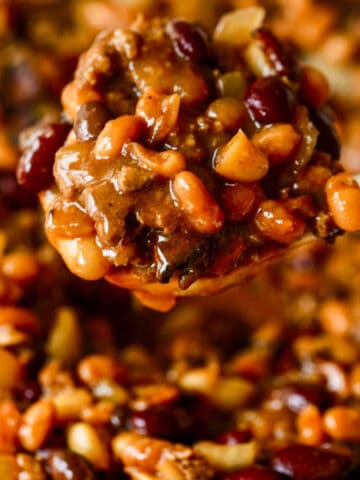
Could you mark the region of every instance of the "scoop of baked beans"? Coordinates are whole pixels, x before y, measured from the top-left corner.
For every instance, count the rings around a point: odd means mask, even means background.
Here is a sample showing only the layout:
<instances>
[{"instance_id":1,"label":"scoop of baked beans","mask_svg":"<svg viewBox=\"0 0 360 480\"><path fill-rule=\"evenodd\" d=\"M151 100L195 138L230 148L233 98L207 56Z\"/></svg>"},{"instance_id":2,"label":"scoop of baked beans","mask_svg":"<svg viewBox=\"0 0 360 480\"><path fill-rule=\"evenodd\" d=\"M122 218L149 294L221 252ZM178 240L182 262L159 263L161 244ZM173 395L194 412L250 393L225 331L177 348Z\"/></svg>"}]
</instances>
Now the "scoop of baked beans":
<instances>
[{"instance_id":1,"label":"scoop of baked beans","mask_svg":"<svg viewBox=\"0 0 360 480\"><path fill-rule=\"evenodd\" d=\"M102 33L81 57L73 80L62 93L65 122L42 126L23 135L23 155L18 168L18 179L22 185L39 193L46 216L45 229L52 244L57 248L71 271L88 281L104 277L119 286L132 289L143 304L162 310L171 309L177 296L213 293L252 275L265 264L302 242L317 236L331 241L341 232L360 230L360 190L358 184L342 171L337 162L340 150L333 112L328 104L329 86L322 72L297 64L288 48L263 26L265 11L258 6L230 12L220 19L211 36L199 26L180 20L142 20L129 30L118 29Z\"/></svg>"}]
</instances>

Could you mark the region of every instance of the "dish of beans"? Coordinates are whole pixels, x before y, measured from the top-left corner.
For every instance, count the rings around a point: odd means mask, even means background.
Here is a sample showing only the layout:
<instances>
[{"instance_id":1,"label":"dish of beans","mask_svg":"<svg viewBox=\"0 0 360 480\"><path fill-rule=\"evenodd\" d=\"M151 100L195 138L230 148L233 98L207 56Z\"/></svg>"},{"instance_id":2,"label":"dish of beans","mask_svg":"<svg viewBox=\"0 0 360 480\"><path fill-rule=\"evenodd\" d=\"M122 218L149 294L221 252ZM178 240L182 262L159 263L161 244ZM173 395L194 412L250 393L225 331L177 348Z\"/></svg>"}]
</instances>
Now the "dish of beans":
<instances>
[{"instance_id":1,"label":"dish of beans","mask_svg":"<svg viewBox=\"0 0 360 480\"><path fill-rule=\"evenodd\" d=\"M179 20L139 20L130 31L118 29L100 34L88 51L81 56L74 78L63 90L62 97L65 119L63 123L43 124L22 134L23 155L16 173L20 184L39 193L46 214L45 227L48 237L73 272L85 279L107 278L115 284L132 289L144 303L165 310L174 304L174 296L210 293L238 281L248 272L309 234L331 240L344 230L354 231L360 228L358 205L360 194L357 183L341 171L337 162L340 152L334 116L328 104L329 88L325 77L316 68L298 65L285 45L263 26L264 9L253 7L222 16L211 38L199 26Z\"/></svg>"},{"instance_id":2,"label":"dish of beans","mask_svg":"<svg viewBox=\"0 0 360 480\"><path fill-rule=\"evenodd\" d=\"M358 480L360 476L360 245L358 233L337 236L345 230L358 230L358 186L338 165L338 136L344 146L339 161L358 173L357 146L358 90L353 86L357 67L357 6L354 1L267 0L263 2L202 0L196 2L144 0L0 0L0 480ZM145 234L146 261L152 261L155 245L168 256L194 250L188 264L195 282L182 291L178 285L187 265L176 265L168 284L156 276L156 265L133 263L125 268L111 265L107 275L116 285L100 279L88 283L79 277L111 262L102 255L96 226L83 200L85 184L111 183L135 190L121 194L137 214L124 223L134 231L124 255ZM218 233L197 232L203 225L192 211L190 217L173 192L177 179L189 181L189 173L198 190L214 198L225 219ZM169 184L172 214L185 229L165 251L166 234L158 227L151 231L151 200ZM238 142L253 159L267 159L268 169L262 178L250 181L227 179L234 171L221 161ZM271 239L255 223L261 204L278 203L304 231L291 241L285 226ZM109 125L126 136L141 131L115 159L96 158L95 146ZM318 68L296 64L288 50L289 42L306 50L305 59L320 67L330 47L333 65L330 79L338 121L329 106L329 88ZM179 16L181 20L138 20L130 29L101 35L80 62L75 78L58 101L81 52L88 48L97 31L129 26L139 12L147 18L163 12ZM262 24L263 10L255 9L222 18L213 35L185 20L198 20L210 30L224 10L244 5L266 3L268 25L288 43L280 43ZM217 295L184 299L166 314L144 307L144 303L163 310L171 307L173 294L208 293L232 283L229 267L247 272L242 283ZM272 91L266 104L273 107L277 89L285 100L282 120L263 105L257 120L251 110L266 87ZM46 234L65 258L82 259L74 276L45 236L38 196L43 204ZM208 87L207 98L185 106L181 91L199 95L198 79ZM138 86L133 77L140 68L139 79L170 87L170 92ZM94 205L111 227L123 219L107 213L106 202ZM172 176L164 176L169 166L180 165L184 157L187 166ZM17 175L23 186L16 183L15 168L19 158L19 142L24 151ZM134 296L117 286L127 280L129 289L143 289ZM287 255L265 268L263 264L286 249ZM149 72L150 60L171 58ZM172 117L175 130L160 139ZM91 84L90 60L95 62L95 84ZM53 169L61 155L61 180ZM145 56L149 45L166 47ZM169 204L157 201L161 216ZM64 151L69 153L69 168L64 168ZM199 238L212 249L197 248ZM289 140L299 143L290 155ZM255 163L257 176L263 173L261 163ZM75 170L75 150L79 156L79 171ZM109 54L110 70L102 63ZM150 223L138 226L138 217ZM126 44L126 52L114 48Z\"/></svg>"}]
</instances>

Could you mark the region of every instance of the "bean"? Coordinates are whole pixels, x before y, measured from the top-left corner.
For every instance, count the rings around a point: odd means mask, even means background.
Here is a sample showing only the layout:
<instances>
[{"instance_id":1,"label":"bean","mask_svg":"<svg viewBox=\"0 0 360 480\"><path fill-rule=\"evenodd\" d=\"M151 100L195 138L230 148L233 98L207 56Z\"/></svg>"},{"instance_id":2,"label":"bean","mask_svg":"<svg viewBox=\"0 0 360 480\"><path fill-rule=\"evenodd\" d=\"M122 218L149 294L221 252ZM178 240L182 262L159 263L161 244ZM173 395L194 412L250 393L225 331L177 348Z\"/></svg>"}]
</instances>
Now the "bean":
<instances>
[{"instance_id":1,"label":"bean","mask_svg":"<svg viewBox=\"0 0 360 480\"><path fill-rule=\"evenodd\" d=\"M173 194L176 200L185 213L189 221L192 225L199 233L210 234L216 233L222 228L224 221L224 216L222 211L216 201L212 196L198 177L189 171L182 171L174 176L172 180L171 186Z\"/></svg>"},{"instance_id":2,"label":"bean","mask_svg":"<svg viewBox=\"0 0 360 480\"><path fill-rule=\"evenodd\" d=\"M314 446L319 446L324 439L324 432L322 422L321 413L319 409L314 405L309 404L300 412L296 420L299 441L304 444Z\"/></svg>"},{"instance_id":3,"label":"bean","mask_svg":"<svg viewBox=\"0 0 360 480\"><path fill-rule=\"evenodd\" d=\"M302 69L300 79L300 95L304 102L314 108L319 108L325 104L328 100L330 95L330 87L328 82L325 76L318 69L311 66L304 66Z\"/></svg>"},{"instance_id":4,"label":"bean","mask_svg":"<svg viewBox=\"0 0 360 480\"><path fill-rule=\"evenodd\" d=\"M295 480L337 480L340 475L350 466L351 461L348 456L325 450L309 446L297 444L286 447L279 450L274 454L272 462L274 469L278 472L289 476Z\"/></svg>"},{"instance_id":5,"label":"bean","mask_svg":"<svg viewBox=\"0 0 360 480\"><path fill-rule=\"evenodd\" d=\"M74 453L64 449L58 450L51 450L45 461L45 464L49 473L51 480L95 480L95 473L87 462L80 456Z\"/></svg>"},{"instance_id":6,"label":"bean","mask_svg":"<svg viewBox=\"0 0 360 480\"><path fill-rule=\"evenodd\" d=\"M219 122L223 125L224 129L233 134L248 121L248 113L246 108L244 102L236 98L224 97L213 101L208 107L206 111L206 116L214 120Z\"/></svg>"},{"instance_id":7,"label":"bean","mask_svg":"<svg viewBox=\"0 0 360 480\"><path fill-rule=\"evenodd\" d=\"M110 465L110 456L106 446L100 437L96 429L86 422L78 422L70 426L67 433L67 443L70 449L73 452L83 457L90 462L91 465L97 470L108 470Z\"/></svg>"},{"instance_id":8,"label":"bean","mask_svg":"<svg viewBox=\"0 0 360 480\"><path fill-rule=\"evenodd\" d=\"M44 443L55 423L55 409L51 401L42 399L36 402L27 409L23 415L18 434L21 445L27 450L34 451L41 447Z\"/></svg>"},{"instance_id":9,"label":"bean","mask_svg":"<svg viewBox=\"0 0 360 480\"><path fill-rule=\"evenodd\" d=\"M335 299L328 299L321 304L318 313L318 317L323 328L327 333L335 335L344 336L348 334L351 328L352 320L350 312L348 307L345 302Z\"/></svg>"},{"instance_id":10,"label":"bean","mask_svg":"<svg viewBox=\"0 0 360 480\"><path fill-rule=\"evenodd\" d=\"M111 113L103 103L92 101L94 102L89 102L82 105L77 113L74 124L74 130L78 140L83 141L95 140L103 129L107 121L111 120Z\"/></svg>"},{"instance_id":11,"label":"bean","mask_svg":"<svg viewBox=\"0 0 360 480\"><path fill-rule=\"evenodd\" d=\"M325 192L330 211L332 213L335 223L344 230L350 232L360 230L360 188L356 181L352 179L350 175L345 173L340 173L331 177L330 177L325 186Z\"/></svg>"},{"instance_id":12,"label":"bean","mask_svg":"<svg viewBox=\"0 0 360 480\"><path fill-rule=\"evenodd\" d=\"M126 377L126 371L122 364L117 360L110 356L98 354L93 354L82 359L78 364L77 371L79 377L86 385L93 385L104 379L113 380L120 382L124 381Z\"/></svg>"},{"instance_id":13,"label":"bean","mask_svg":"<svg viewBox=\"0 0 360 480\"><path fill-rule=\"evenodd\" d=\"M258 79L253 82L245 93L245 104L256 121L267 124L283 122L290 123L296 104L294 93L276 76L271 76Z\"/></svg>"},{"instance_id":14,"label":"bean","mask_svg":"<svg viewBox=\"0 0 360 480\"><path fill-rule=\"evenodd\" d=\"M220 195L220 202L223 209L226 220L230 222L239 222L247 218L254 210L264 195L259 184L247 184L223 185Z\"/></svg>"},{"instance_id":15,"label":"bean","mask_svg":"<svg viewBox=\"0 0 360 480\"><path fill-rule=\"evenodd\" d=\"M52 398L56 412L56 416L57 420L62 421L66 421L79 420L81 416L83 409L90 405L93 399L90 393L86 390L82 388L74 388L61 391L56 394Z\"/></svg>"},{"instance_id":16,"label":"bean","mask_svg":"<svg viewBox=\"0 0 360 480\"><path fill-rule=\"evenodd\" d=\"M133 115L123 115L115 119L107 122L98 137L95 146L95 155L97 159L108 159L113 158L121 154L125 143L136 140L140 135L143 129L143 120Z\"/></svg>"},{"instance_id":17,"label":"bean","mask_svg":"<svg viewBox=\"0 0 360 480\"><path fill-rule=\"evenodd\" d=\"M215 158L213 168L218 174L230 180L238 182L253 182L261 179L267 174L269 167L269 163L266 157L247 137L244 132L240 129L231 139L227 144L220 148Z\"/></svg>"},{"instance_id":18,"label":"bean","mask_svg":"<svg viewBox=\"0 0 360 480\"><path fill-rule=\"evenodd\" d=\"M88 280L96 280L102 278L109 271L110 263L103 257L102 252L98 246L94 237L77 238L73 239L67 239L49 235L50 240L58 250L70 271L82 278Z\"/></svg>"},{"instance_id":19,"label":"bean","mask_svg":"<svg viewBox=\"0 0 360 480\"><path fill-rule=\"evenodd\" d=\"M4 256L2 262L2 271L5 276L14 281L25 285L30 283L36 278L39 273L40 269L39 263L33 253L27 252L23 252L19 251L10 253Z\"/></svg>"},{"instance_id":20,"label":"bean","mask_svg":"<svg viewBox=\"0 0 360 480\"><path fill-rule=\"evenodd\" d=\"M130 143L127 150L140 166L166 178L170 178L186 168L186 161L184 156L178 151L167 150L162 152L158 152L154 150L147 149L140 144L133 142L135 143Z\"/></svg>"},{"instance_id":21,"label":"bean","mask_svg":"<svg viewBox=\"0 0 360 480\"><path fill-rule=\"evenodd\" d=\"M261 203L255 215L255 225L264 236L282 244L290 244L301 237L306 230L306 224L286 209L280 202L272 200L266 200Z\"/></svg>"},{"instance_id":22,"label":"bean","mask_svg":"<svg viewBox=\"0 0 360 480\"><path fill-rule=\"evenodd\" d=\"M54 124L45 125L37 128L24 143L24 147L22 155L19 161L16 173L19 184L29 191L36 192L49 188L53 181L53 175L52 170L55 158L55 154L59 148L63 145L70 130L70 126L66 124Z\"/></svg>"},{"instance_id":23,"label":"bean","mask_svg":"<svg viewBox=\"0 0 360 480\"><path fill-rule=\"evenodd\" d=\"M205 36L204 32L198 27L182 20L173 20L167 26L167 31L172 41L174 49L177 55L193 62L202 63L208 59L208 53Z\"/></svg>"},{"instance_id":24,"label":"bean","mask_svg":"<svg viewBox=\"0 0 360 480\"><path fill-rule=\"evenodd\" d=\"M357 408L337 406L339 407L332 407L326 411L323 417L323 426L326 433L336 440L342 441L359 442L360 440L360 410Z\"/></svg>"},{"instance_id":25,"label":"bean","mask_svg":"<svg viewBox=\"0 0 360 480\"><path fill-rule=\"evenodd\" d=\"M264 128L254 135L252 141L256 147L260 149L267 157L271 165L278 165L290 159L296 153L301 141L301 136L299 135L291 124L277 124L268 128Z\"/></svg>"}]
</instances>

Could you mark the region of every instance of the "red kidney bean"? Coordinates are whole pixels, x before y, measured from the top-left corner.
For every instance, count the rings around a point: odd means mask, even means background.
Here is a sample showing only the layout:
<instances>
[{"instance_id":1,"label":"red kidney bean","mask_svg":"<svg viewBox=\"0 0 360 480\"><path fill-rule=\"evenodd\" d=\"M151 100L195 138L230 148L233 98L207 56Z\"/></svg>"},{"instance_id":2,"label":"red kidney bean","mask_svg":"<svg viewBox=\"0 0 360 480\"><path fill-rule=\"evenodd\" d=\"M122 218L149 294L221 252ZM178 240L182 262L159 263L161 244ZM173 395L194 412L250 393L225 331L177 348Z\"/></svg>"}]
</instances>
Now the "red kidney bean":
<instances>
[{"instance_id":1,"label":"red kidney bean","mask_svg":"<svg viewBox=\"0 0 360 480\"><path fill-rule=\"evenodd\" d=\"M95 473L87 462L80 456L67 450L59 449L50 452L45 462L45 465L51 480L95 480Z\"/></svg>"},{"instance_id":2,"label":"red kidney bean","mask_svg":"<svg viewBox=\"0 0 360 480\"><path fill-rule=\"evenodd\" d=\"M252 439L252 435L250 431L248 430L235 430L235 429L224 433L215 438L216 443L224 444L229 445L233 445L241 443L245 443L251 440Z\"/></svg>"},{"instance_id":3,"label":"red kidney bean","mask_svg":"<svg viewBox=\"0 0 360 480\"><path fill-rule=\"evenodd\" d=\"M208 53L205 36L204 32L198 27L181 20L176 20L169 23L167 29L169 35L172 41L174 49L177 55L191 61L200 63L206 61L208 58Z\"/></svg>"},{"instance_id":4,"label":"red kidney bean","mask_svg":"<svg viewBox=\"0 0 360 480\"><path fill-rule=\"evenodd\" d=\"M111 119L111 113L105 105L100 102L93 101L85 103L81 106L77 114L74 124L74 131L78 140L83 141L95 140L101 132L107 121Z\"/></svg>"},{"instance_id":5,"label":"red kidney bean","mask_svg":"<svg viewBox=\"0 0 360 480\"><path fill-rule=\"evenodd\" d=\"M250 467L242 470L231 473L222 478L221 480L281 480L282 476L275 472L271 470L266 468L256 467Z\"/></svg>"},{"instance_id":6,"label":"red kidney bean","mask_svg":"<svg viewBox=\"0 0 360 480\"><path fill-rule=\"evenodd\" d=\"M328 113L324 109L320 109L316 110L312 109L310 111L310 118L319 132L319 135L317 141L317 149L324 152L328 153L333 159L338 159L340 156L340 145L339 141L338 136L334 128L333 123Z\"/></svg>"},{"instance_id":7,"label":"red kidney bean","mask_svg":"<svg viewBox=\"0 0 360 480\"><path fill-rule=\"evenodd\" d=\"M295 61L290 51L285 44L282 44L274 35L271 31L265 28L261 28L256 32L255 37L263 51L271 63L276 72L280 75L295 76L298 72Z\"/></svg>"},{"instance_id":8,"label":"red kidney bean","mask_svg":"<svg viewBox=\"0 0 360 480\"><path fill-rule=\"evenodd\" d=\"M299 413L303 408L310 404L321 406L324 401L324 396L322 390L317 385L303 384L291 384L275 388L271 391L268 397L268 400L277 402L280 405L286 406L287 408L295 413Z\"/></svg>"},{"instance_id":9,"label":"red kidney bean","mask_svg":"<svg viewBox=\"0 0 360 480\"><path fill-rule=\"evenodd\" d=\"M26 207L27 208L35 207L37 204L37 200L36 195L26 190L18 185L14 172L1 172L0 177L0 196L1 202L9 207L14 209Z\"/></svg>"},{"instance_id":10,"label":"red kidney bean","mask_svg":"<svg viewBox=\"0 0 360 480\"><path fill-rule=\"evenodd\" d=\"M245 103L249 111L257 122L266 124L280 122L290 122L296 104L295 95L278 77L271 76L269 77L261 78L252 83L245 94Z\"/></svg>"},{"instance_id":11,"label":"red kidney bean","mask_svg":"<svg viewBox=\"0 0 360 480\"><path fill-rule=\"evenodd\" d=\"M25 140L23 153L19 161L16 174L18 183L25 188L33 192L38 192L47 188L51 185L53 178L52 169L56 151L63 145L70 130L70 126L62 123L55 123L41 126Z\"/></svg>"},{"instance_id":12,"label":"red kidney bean","mask_svg":"<svg viewBox=\"0 0 360 480\"><path fill-rule=\"evenodd\" d=\"M175 439L178 433L178 425L174 414L170 408L162 406L154 406L142 411L134 412L130 415L127 421L127 427L132 431L142 434L154 437L168 439Z\"/></svg>"},{"instance_id":13,"label":"red kidney bean","mask_svg":"<svg viewBox=\"0 0 360 480\"><path fill-rule=\"evenodd\" d=\"M274 455L272 461L273 468L278 472L287 475L292 479L297 480L337 480L340 475L350 467L351 462L350 457L330 451L304 445L296 444L278 450Z\"/></svg>"}]
</instances>

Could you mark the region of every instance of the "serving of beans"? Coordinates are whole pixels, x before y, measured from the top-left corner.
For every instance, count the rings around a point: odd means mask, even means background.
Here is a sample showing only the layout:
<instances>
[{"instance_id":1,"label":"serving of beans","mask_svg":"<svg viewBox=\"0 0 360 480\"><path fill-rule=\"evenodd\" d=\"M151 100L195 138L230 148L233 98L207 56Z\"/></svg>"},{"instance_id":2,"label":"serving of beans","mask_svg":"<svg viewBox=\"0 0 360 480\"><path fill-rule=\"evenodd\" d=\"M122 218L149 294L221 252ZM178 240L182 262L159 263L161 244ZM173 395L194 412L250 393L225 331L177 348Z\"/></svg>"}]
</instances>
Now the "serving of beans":
<instances>
[{"instance_id":1,"label":"serving of beans","mask_svg":"<svg viewBox=\"0 0 360 480\"><path fill-rule=\"evenodd\" d=\"M359 230L360 223L353 213L360 197L358 184L331 176L341 170L338 164L339 147L332 115L328 106L329 88L324 76L314 68L298 66L290 53L269 30L262 27L263 10L258 6L229 14L221 20L212 39L200 27L178 20L166 21L159 19L140 22L136 30L114 30L101 35L81 58L73 80L64 90L62 98L66 122L60 126L65 135L72 128L68 140L59 132L49 137L44 127L23 136L24 152L18 168L18 177L24 186L42 192L55 180L50 195L41 192L42 198L53 198L43 203L47 216L46 229L50 240L60 252L71 271L87 279L107 277L122 286L129 286L129 274L137 294L149 284L162 283L164 297L204 291L195 281L233 272L261 258L277 254L309 233L332 239L335 232ZM92 236L77 234L63 236L59 209L65 210L74 204L93 226ZM47 158L53 157L56 150L53 181ZM235 42L225 29L235 29L238 21L239 29ZM48 172L42 181L38 173L36 186L31 173ZM306 175L306 191L301 190Z\"/></svg>"}]
</instances>

